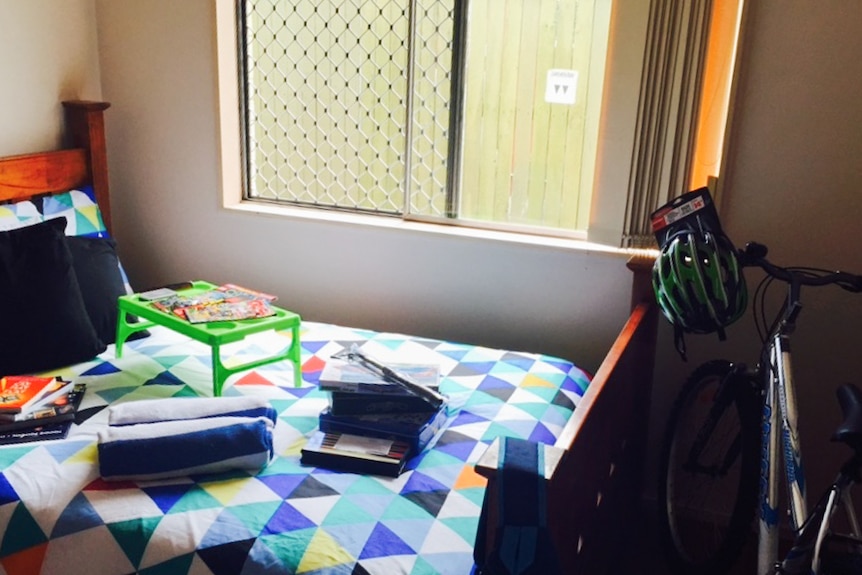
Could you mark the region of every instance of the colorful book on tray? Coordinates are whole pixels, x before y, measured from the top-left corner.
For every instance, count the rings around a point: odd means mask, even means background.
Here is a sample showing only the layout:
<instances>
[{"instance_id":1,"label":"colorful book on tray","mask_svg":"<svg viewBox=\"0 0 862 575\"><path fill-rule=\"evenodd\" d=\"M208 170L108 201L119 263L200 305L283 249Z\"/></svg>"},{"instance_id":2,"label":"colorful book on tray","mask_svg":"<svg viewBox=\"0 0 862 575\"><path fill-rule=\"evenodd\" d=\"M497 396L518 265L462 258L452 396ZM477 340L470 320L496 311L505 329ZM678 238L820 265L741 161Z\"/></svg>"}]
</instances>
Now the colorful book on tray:
<instances>
[{"instance_id":1,"label":"colorful book on tray","mask_svg":"<svg viewBox=\"0 0 862 575\"><path fill-rule=\"evenodd\" d=\"M191 323L200 323L222 321L230 321L255 318L260 318L275 315L275 311L266 300L244 300L236 302L222 302L206 305L201 305L184 308L186 319Z\"/></svg>"},{"instance_id":2,"label":"colorful book on tray","mask_svg":"<svg viewBox=\"0 0 862 575\"><path fill-rule=\"evenodd\" d=\"M224 284L210 290L190 295L183 295L179 293L153 301L152 305L162 311L176 315L193 323L221 321L228 321L270 316L276 314L269 303L276 300L276 296L253 290L233 284Z\"/></svg>"}]
</instances>

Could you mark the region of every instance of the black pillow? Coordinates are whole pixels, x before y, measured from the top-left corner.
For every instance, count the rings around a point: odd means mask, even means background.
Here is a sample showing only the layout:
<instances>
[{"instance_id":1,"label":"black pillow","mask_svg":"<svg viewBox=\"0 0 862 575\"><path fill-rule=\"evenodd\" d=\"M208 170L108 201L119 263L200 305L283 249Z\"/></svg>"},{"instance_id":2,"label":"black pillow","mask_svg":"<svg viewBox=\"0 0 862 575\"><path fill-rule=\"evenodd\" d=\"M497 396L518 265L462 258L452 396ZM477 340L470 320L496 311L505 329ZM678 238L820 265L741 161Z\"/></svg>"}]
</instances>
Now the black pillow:
<instances>
[{"instance_id":1,"label":"black pillow","mask_svg":"<svg viewBox=\"0 0 862 575\"><path fill-rule=\"evenodd\" d=\"M0 375L41 372L89 360L105 350L107 346L99 338L89 318L72 263L72 258L64 231L67 220L61 218L23 228L0 233L0 335Z\"/></svg>"},{"instance_id":2,"label":"black pillow","mask_svg":"<svg viewBox=\"0 0 862 575\"><path fill-rule=\"evenodd\" d=\"M120 272L115 240L107 238L69 236L67 241L72 257L73 265L85 306L91 322L102 342L106 344L115 343L118 312L116 300L127 292ZM150 334L144 330L132 334L127 340L135 340ZM137 318L129 318L134 323Z\"/></svg>"}]
</instances>

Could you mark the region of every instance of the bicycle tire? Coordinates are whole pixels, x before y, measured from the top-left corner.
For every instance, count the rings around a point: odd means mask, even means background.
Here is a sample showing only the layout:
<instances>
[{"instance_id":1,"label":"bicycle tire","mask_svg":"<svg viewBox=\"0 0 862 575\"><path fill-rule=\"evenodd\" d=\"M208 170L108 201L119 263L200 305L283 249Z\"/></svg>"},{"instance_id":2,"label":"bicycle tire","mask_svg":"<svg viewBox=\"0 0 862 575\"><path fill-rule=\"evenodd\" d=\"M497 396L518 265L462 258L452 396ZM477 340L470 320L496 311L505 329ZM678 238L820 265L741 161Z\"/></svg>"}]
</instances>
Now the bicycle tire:
<instances>
[{"instance_id":1,"label":"bicycle tire","mask_svg":"<svg viewBox=\"0 0 862 575\"><path fill-rule=\"evenodd\" d=\"M751 531L759 493L758 469L761 439L759 395L746 377L741 375L736 380L728 380L728 392L721 403L715 403L721 382L733 371L733 365L728 361L716 360L701 365L689 376L672 406L663 439L660 459L658 489L659 535L668 565L675 574L717 575L728 571L736 561ZM706 430L710 421L716 422L711 431L702 431L700 435L704 448L698 463L708 462L714 466L703 465L697 470L691 463L692 447L699 436L696 430Z\"/></svg>"}]
</instances>

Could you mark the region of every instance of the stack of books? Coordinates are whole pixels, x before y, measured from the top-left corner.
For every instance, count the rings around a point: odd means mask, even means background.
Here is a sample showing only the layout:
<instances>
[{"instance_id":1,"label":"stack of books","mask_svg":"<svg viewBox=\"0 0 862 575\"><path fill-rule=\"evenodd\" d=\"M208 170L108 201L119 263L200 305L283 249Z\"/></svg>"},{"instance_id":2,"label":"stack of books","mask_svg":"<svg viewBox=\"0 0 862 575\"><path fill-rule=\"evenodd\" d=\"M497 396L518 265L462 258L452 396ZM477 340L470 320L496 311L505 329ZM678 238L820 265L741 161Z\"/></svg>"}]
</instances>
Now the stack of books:
<instances>
[{"instance_id":1,"label":"stack of books","mask_svg":"<svg viewBox=\"0 0 862 575\"><path fill-rule=\"evenodd\" d=\"M77 384L55 377L23 376L7 376L0 378L0 445L66 438L86 389L86 384Z\"/></svg>"},{"instance_id":2,"label":"stack of books","mask_svg":"<svg viewBox=\"0 0 862 575\"><path fill-rule=\"evenodd\" d=\"M439 366L431 364L389 364L388 368L396 375L394 379L358 362L334 357L325 366L319 381L320 388L329 392L330 404L319 415L319 428L302 450L302 463L339 470L396 477L402 473L408 460L423 451L440 430L447 419L447 401L438 393L440 374ZM424 396L418 395L397 381L398 375L432 392Z\"/></svg>"}]
</instances>

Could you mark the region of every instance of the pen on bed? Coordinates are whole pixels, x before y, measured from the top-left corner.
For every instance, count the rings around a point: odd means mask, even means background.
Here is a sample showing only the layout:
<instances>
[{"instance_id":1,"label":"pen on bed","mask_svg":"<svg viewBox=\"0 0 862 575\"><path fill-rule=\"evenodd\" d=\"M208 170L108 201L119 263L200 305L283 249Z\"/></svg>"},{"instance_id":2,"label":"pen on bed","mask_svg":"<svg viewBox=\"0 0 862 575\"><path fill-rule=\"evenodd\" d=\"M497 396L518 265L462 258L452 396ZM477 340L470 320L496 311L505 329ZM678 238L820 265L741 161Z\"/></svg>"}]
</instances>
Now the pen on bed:
<instances>
[{"instance_id":1,"label":"pen on bed","mask_svg":"<svg viewBox=\"0 0 862 575\"><path fill-rule=\"evenodd\" d=\"M382 374L384 378L405 388L407 391L424 399L436 409L440 407L445 401L445 397L441 394L416 382L407 375L400 373L381 363L362 352L354 345L349 352L349 356L354 358L372 368Z\"/></svg>"}]
</instances>

